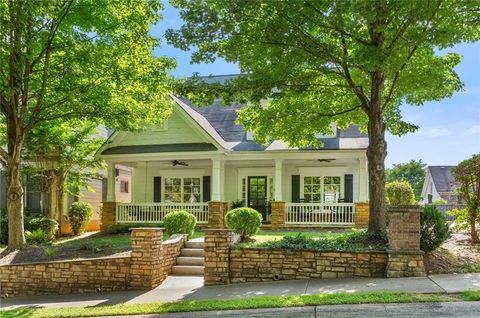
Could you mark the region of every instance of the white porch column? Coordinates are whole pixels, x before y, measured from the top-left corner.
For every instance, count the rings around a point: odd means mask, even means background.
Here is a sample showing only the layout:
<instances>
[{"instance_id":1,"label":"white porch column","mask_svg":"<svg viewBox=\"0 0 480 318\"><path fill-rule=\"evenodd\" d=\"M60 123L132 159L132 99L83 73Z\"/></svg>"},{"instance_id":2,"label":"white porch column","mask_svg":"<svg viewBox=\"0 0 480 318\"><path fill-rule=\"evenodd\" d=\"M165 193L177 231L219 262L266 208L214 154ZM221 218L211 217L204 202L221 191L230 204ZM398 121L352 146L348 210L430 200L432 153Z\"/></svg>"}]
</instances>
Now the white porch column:
<instances>
[{"instance_id":1,"label":"white porch column","mask_svg":"<svg viewBox=\"0 0 480 318\"><path fill-rule=\"evenodd\" d=\"M211 200L214 201L222 201L222 191L223 193L222 186L223 188L222 179L223 181L222 172L222 168L223 162L219 159L212 159L212 187Z\"/></svg>"},{"instance_id":2,"label":"white porch column","mask_svg":"<svg viewBox=\"0 0 480 318\"><path fill-rule=\"evenodd\" d=\"M368 194L368 179L367 166L367 162L366 158L358 158L359 160L359 202L367 202L369 201Z\"/></svg>"},{"instance_id":3,"label":"white porch column","mask_svg":"<svg viewBox=\"0 0 480 318\"><path fill-rule=\"evenodd\" d=\"M107 178L107 196L106 201L109 202L115 202L116 200L115 187L116 180L116 176L115 169L116 167L114 162L108 162L107 173L108 173Z\"/></svg>"},{"instance_id":4,"label":"white porch column","mask_svg":"<svg viewBox=\"0 0 480 318\"><path fill-rule=\"evenodd\" d=\"M281 159L275 159L275 179L274 196L274 200L277 201L283 201L282 196L282 184L283 164L283 160Z\"/></svg>"}]
</instances>

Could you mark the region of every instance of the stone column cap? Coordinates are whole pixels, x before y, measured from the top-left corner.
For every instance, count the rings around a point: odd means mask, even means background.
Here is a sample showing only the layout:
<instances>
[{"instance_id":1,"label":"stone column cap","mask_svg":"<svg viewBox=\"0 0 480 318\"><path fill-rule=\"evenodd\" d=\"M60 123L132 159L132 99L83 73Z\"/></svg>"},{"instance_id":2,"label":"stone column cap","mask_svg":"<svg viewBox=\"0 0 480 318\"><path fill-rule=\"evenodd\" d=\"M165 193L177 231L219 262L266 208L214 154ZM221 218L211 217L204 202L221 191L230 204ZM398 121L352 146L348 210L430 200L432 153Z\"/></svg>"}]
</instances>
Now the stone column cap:
<instances>
[{"instance_id":1,"label":"stone column cap","mask_svg":"<svg viewBox=\"0 0 480 318\"><path fill-rule=\"evenodd\" d=\"M387 212L392 213L421 213L422 211L422 207L419 205L398 205L396 206L388 206L387 208Z\"/></svg>"},{"instance_id":2,"label":"stone column cap","mask_svg":"<svg viewBox=\"0 0 480 318\"><path fill-rule=\"evenodd\" d=\"M138 230L147 231L160 231L158 230L163 231L164 229L165 228L155 227L132 227L134 228L129 228L130 231Z\"/></svg>"}]
</instances>

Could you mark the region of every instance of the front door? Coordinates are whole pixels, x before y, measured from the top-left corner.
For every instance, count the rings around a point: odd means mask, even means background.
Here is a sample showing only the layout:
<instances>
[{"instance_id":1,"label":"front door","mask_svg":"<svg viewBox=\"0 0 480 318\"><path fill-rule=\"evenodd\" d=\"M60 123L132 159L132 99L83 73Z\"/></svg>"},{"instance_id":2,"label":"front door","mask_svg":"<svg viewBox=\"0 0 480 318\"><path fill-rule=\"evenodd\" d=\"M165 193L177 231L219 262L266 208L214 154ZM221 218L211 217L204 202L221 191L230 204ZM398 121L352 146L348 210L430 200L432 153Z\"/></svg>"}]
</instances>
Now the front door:
<instances>
[{"instance_id":1,"label":"front door","mask_svg":"<svg viewBox=\"0 0 480 318\"><path fill-rule=\"evenodd\" d=\"M267 219L267 176L252 176L248 178L248 207L252 208L256 210L261 213L264 223Z\"/></svg>"}]
</instances>

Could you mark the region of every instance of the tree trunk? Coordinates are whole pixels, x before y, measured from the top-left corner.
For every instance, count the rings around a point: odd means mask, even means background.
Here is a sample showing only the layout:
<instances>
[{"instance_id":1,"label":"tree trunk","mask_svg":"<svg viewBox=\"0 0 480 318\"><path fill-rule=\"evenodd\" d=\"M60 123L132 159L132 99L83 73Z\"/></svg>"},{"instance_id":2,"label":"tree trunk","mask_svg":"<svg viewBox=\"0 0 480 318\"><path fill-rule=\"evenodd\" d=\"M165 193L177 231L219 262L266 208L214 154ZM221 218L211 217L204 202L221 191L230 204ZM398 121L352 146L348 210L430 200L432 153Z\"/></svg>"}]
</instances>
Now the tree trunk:
<instances>
[{"instance_id":1,"label":"tree trunk","mask_svg":"<svg viewBox=\"0 0 480 318\"><path fill-rule=\"evenodd\" d=\"M26 243L24 234L23 197L23 191L21 182L20 163L20 156L16 156L9 162L8 166L7 189L7 199L8 221L8 249L13 250L20 249L24 247Z\"/></svg>"},{"instance_id":2,"label":"tree trunk","mask_svg":"<svg viewBox=\"0 0 480 318\"><path fill-rule=\"evenodd\" d=\"M480 243L480 239L478 233L477 234L476 223L476 217L472 217L471 216L470 225L470 231L471 239L472 243ZM473 214L471 215L473 216ZM476 214L474 215L476 216Z\"/></svg>"},{"instance_id":3,"label":"tree trunk","mask_svg":"<svg viewBox=\"0 0 480 318\"><path fill-rule=\"evenodd\" d=\"M368 168L369 180L369 202L370 214L368 232L373 233L386 233L385 210L385 160L387 153L387 145L385 139L385 126L381 106L381 94L383 85L384 77L383 71L378 70L372 73L371 101L369 109L369 121L368 125L369 145L367 149Z\"/></svg>"}]
</instances>

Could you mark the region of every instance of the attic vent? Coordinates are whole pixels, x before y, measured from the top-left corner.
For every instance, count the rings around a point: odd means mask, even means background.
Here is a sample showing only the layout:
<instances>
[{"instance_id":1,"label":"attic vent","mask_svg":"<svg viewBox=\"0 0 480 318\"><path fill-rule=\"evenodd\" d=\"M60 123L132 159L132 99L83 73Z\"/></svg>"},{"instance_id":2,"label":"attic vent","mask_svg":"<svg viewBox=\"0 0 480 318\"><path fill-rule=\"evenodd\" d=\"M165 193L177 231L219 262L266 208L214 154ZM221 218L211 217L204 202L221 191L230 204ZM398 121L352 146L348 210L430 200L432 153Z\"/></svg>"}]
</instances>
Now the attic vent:
<instances>
[{"instance_id":1,"label":"attic vent","mask_svg":"<svg viewBox=\"0 0 480 318\"><path fill-rule=\"evenodd\" d=\"M247 131L246 134L246 140L252 141L253 139L254 141L254 133L250 131Z\"/></svg>"}]
</instances>

